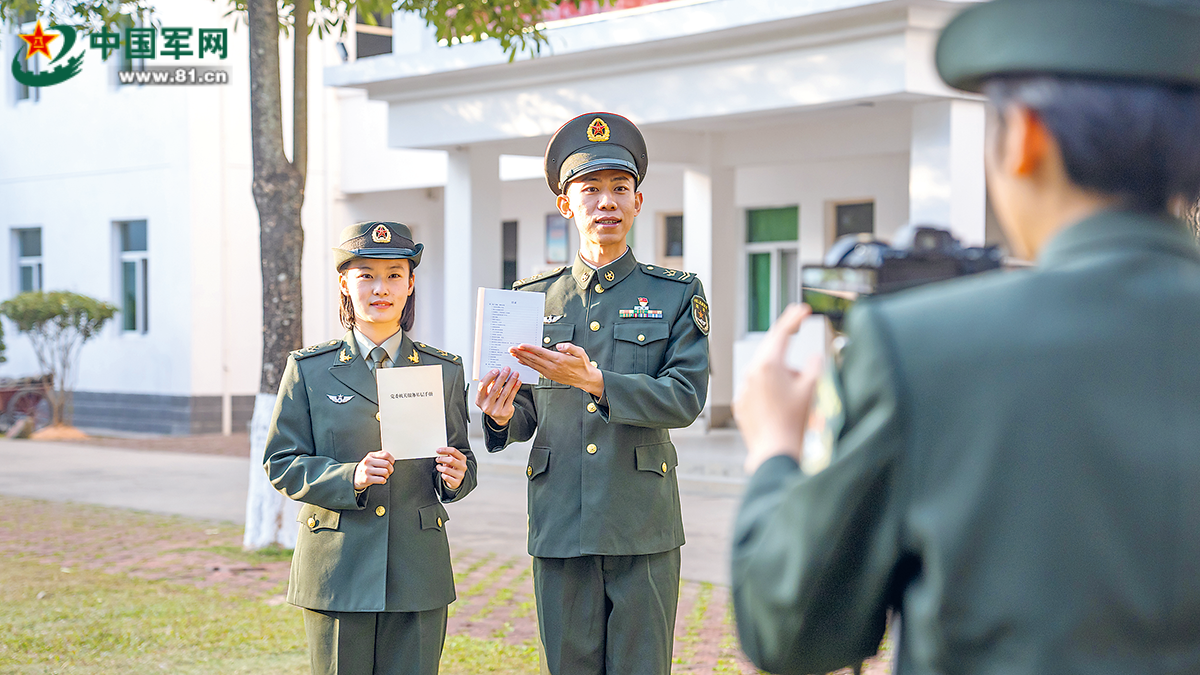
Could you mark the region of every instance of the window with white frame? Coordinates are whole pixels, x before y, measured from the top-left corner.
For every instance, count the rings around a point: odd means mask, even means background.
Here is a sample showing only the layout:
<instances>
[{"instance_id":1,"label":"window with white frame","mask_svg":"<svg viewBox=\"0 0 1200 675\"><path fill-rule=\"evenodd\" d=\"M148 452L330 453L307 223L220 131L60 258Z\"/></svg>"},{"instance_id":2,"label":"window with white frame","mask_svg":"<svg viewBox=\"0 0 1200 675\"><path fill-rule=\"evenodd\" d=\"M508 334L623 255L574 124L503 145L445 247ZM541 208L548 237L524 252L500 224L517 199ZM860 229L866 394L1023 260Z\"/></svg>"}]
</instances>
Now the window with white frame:
<instances>
[{"instance_id":1,"label":"window with white frame","mask_svg":"<svg viewBox=\"0 0 1200 675\"><path fill-rule=\"evenodd\" d=\"M37 17L36 11L31 10L23 14L12 37L15 52L14 57L20 69L33 74L40 72L39 58L27 59L28 44L18 36L31 33L35 30ZM11 78L13 85L13 100L18 103L23 101L34 102L39 101L39 88L29 86Z\"/></svg>"},{"instance_id":2,"label":"window with white frame","mask_svg":"<svg viewBox=\"0 0 1200 675\"><path fill-rule=\"evenodd\" d=\"M16 291L20 293L43 290L43 273L41 228L21 228L14 230L16 242L16 260L17 280Z\"/></svg>"},{"instance_id":3,"label":"window with white frame","mask_svg":"<svg viewBox=\"0 0 1200 675\"><path fill-rule=\"evenodd\" d=\"M119 244L119 258L118 262L119 276L121 322L123 331L128 332L146 333L148 329L148 265L147 222L143 220L116 222L116 227Z\"/></svg>"},{"instance_id":4,"label":"window with white frame","mask_svg":"<svg viewBox=\"0 0 1200 675\"><path fill-rule=\"evenodd\" d=\"M751 332L766 331L775 317L779 315L788 304L799 300L799 206L788 207L747 210L746 246L747 266L747 330Z\"/></svg>"},{"instance_id":5,"label":"window with white frame","mask_svg":"<svg viewBox=\"0 0 1200 675\"><path fill-rule=\"evenodd\" d=\"M366 14L356 11L355 16L355 27L356 59L366 58L374 56L393 53L393 15L389 13L374 13Z\"/></svg>"}]
</instances>

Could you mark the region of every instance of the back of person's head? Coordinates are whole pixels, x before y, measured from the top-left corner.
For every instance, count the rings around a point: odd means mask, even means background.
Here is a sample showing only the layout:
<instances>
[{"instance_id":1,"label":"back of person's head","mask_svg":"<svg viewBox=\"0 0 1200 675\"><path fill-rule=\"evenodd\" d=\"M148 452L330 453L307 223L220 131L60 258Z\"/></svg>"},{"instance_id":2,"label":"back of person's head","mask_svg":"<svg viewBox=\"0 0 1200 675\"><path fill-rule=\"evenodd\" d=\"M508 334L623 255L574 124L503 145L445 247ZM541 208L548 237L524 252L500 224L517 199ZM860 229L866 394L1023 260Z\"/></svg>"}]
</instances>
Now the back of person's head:
<instances>
[{"instance_id":1,"label":"back of person's head","mask_svg":"<svg viewBox=\"0 0 1200 675\"><path fill-rule=\"evenodd\" d=\"M1200 196L1200 92L1198 88L1156 83L1049 75L991 77L984 85L984 93L1000 112L1015 103L1034 111L1058 143L1069 179L1081 188L1117 197L1125 208L1156 212L1166 211L1176 198L1193 204Z\"/></svg>"}]
</instances>

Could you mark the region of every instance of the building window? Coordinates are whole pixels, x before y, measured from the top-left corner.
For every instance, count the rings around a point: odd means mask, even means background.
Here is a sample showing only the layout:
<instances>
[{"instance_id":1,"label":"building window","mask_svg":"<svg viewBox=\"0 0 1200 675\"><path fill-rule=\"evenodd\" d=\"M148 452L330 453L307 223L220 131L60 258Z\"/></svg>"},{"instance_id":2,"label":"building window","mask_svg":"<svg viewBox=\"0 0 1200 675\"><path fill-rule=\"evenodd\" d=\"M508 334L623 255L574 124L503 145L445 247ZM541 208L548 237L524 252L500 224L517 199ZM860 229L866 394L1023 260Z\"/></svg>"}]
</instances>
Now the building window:
<instances>
[{"instance_id":1,"label":"building window","mask_svg":"<svg viewBox=\"0 0 1200 675\"><path fill-rule=\"evenodd\" d=\"M570 221L556 212L546 215L545 257L548 264L556 264L560 265L566 263L569 250L569 239L568 232Z\"/></svg>"},{"instance_id":2,"label":"building window","mask_svg":"<svg viewBox=\"0 0 1200 675\"><path fill-rule=\"evenodd\" d=\"M797 206L778 208L748 210L747 215L747 310L748 330L752 332L767 331L774 317L778 316L789 303L799 300L799 273L798 260L799 210Z\"/></svg>"},{"instance_id":3,"label":"building window","mask_svg":"<svg viewBox=\"0 0 1200 675\"><path fill-rule=\"evenodd\" d=\"M862 201L860 202L834 204L834 241L848 234L861 234L874 235L874 201Z\"/></svg>"},{"instance_id":4,"label":"building window","mask_svg":"<svg viewBox=\"0 0 1200 675\"><path fill-rule=\"evenodd\" d=\"M518 221L503 221L502 227L503 283L502 288L511 289L513 284L518 278L517 274L518 250Z\"/></svg>"},{"instance_id":5,"label":"building window","mask_svg":"<svg viewBox=\"0 0 1200 675\"><path fill-rule=\"evenodd\" d=\"M356 11L355 30L356 58L363 58L385 54L393 53L393 18L392 14L373 13L365 15Z\"/></svg>"},{"instance_id":6,"label":"building window","mask_svg":"<svg viewBox=\"0 0 1200 675\"><path fill-rule=\"evenodd\" d=\"M148 332L148 265L147 224L145 220L117 222L120 247L119 261L121 298L120 310L122 315L122 327L124 331L143 333Z\"/></svg>"},{"instance_id":7,"label":"building window","mask_svg":"<svg viewBox=\"0 0 1200 675\"><path fill-rule=\"evenodd\" d=\"M664 256L670 258L682 258L683 254L683 214L673 214L665 216L664 221Z\"/></svg>"},{"instance_id":8,"label":"building window","mask_svg":"<svg viewBox=\"0 0 1200 675\"><path fill-rule=\"evenodd\" d=\"M121 44L119 51L120 58L112 59L115 69L113 76L117 86L124 86L140 84L136 79L130 79L126 82L121 79L119 72L144 72L146 67L146 58L132 58L129 37L131 28L143 28L143 22L140 17L135 18L126 15L122 15L112 30L119 33Z\"/></svg>"},{"instance_id":9,"label":"building window","mask_svg":"<svg viewBox=\"0 0 1200 675\"><path fill-rule=\"evenodd\" d=\"M36 56L31 60L26 58L28 51L28 43L16 36L20 34L28 34L34 31L36 24L36 12L32 11L23 15L14 37L15 58L21 69L32 74L40 72L40 57ZM14 87L14 102L28 101L33 103L39 100L39 88L29 86L12 79Z\"/></svg>"},{"instance_id":10,"label":"building window","mask_svg":"<svg viewBox=\"0 0 1200 675\"><path fill-rule=\"evenodd\" d=\"M16 267L18 275L17 286L17 292L20 293L43 290L43 276L41 228L24 228L14 230L16 239L17 262Z\"/></svg>"}]
</instances>

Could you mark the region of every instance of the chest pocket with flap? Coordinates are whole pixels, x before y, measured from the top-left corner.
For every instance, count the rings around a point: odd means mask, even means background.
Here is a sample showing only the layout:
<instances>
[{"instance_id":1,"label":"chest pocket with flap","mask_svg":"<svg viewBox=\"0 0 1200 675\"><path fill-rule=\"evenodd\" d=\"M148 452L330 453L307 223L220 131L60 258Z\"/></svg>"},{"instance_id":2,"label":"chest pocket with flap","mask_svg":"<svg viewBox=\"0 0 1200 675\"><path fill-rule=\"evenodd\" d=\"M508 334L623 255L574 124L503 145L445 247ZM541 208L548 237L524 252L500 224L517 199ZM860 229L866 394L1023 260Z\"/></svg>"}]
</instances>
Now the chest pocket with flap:
<instances>
[{"instance_id":1,"label":"chest pocket with flap","mask_svg":"<svg viewBox=\"0 0 1200 675\"><path fill-rule=\"evenodd\" d=\"M641 373L657 375L666 346L670 328L666 321L642 321L614 324L615 347L614 352L615 366L619 373Z\"/></svg>"}]
</instances>

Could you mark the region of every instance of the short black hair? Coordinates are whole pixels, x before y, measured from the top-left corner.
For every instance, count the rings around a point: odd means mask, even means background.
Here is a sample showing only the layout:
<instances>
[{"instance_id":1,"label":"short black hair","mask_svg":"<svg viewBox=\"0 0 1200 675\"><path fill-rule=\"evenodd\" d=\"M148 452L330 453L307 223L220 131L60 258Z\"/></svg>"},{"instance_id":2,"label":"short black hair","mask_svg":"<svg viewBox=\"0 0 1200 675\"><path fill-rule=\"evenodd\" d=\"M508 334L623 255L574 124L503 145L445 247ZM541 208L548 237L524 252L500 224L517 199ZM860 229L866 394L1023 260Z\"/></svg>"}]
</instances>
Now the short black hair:
<instances>
[{"instance_id":1,"label":"short black hair","mask_svg":"<svg viewBox=\"0 0 1200 675\"><path fill-rule=\"evenodd\" d=\"M1119 198L1125 208L1142 211L1165 212L1176 197L1192 203L1200 198L1200 88L1149 82L1050 75L1000 76L985 82L984 93L999 112L1016 102L1033 110L1059 143L1068 177L1079 186Z\"/></svg>"},{"instance_id":2,"label":"short black hair","mask_svg":"<svg viewBox=\"0 0 1200 675\"><path fill-rule=\"evenodd\" d=\"M348 330L355 329L356 321L353 303L350 297L339 292L340 301L339 312L340 323ZM415 322L416 289L414 284L413 291L408 297L399 321L399 327L406 332L410 332ZM347 261L339 270L339 274L343 274L351 261ZM409 264L409 273L413 275L413 267L410 259Z\"/></svg>"}]
</instances>

